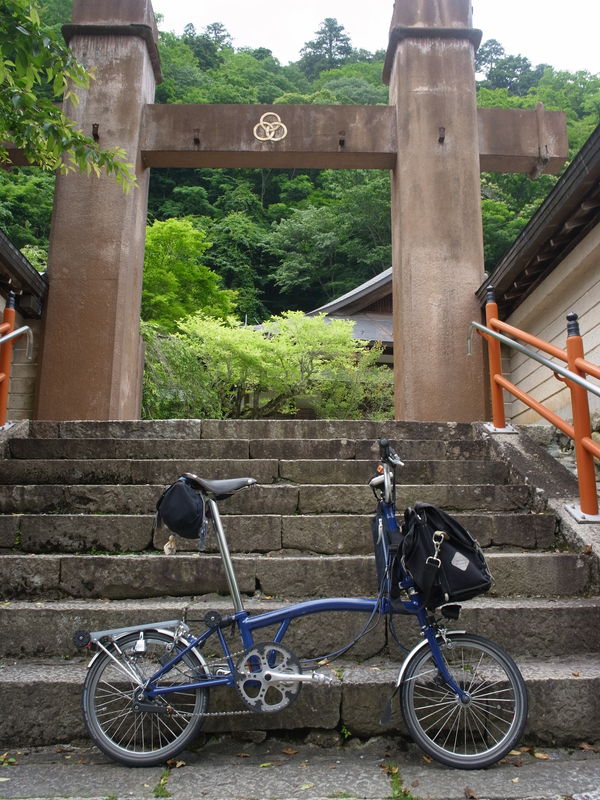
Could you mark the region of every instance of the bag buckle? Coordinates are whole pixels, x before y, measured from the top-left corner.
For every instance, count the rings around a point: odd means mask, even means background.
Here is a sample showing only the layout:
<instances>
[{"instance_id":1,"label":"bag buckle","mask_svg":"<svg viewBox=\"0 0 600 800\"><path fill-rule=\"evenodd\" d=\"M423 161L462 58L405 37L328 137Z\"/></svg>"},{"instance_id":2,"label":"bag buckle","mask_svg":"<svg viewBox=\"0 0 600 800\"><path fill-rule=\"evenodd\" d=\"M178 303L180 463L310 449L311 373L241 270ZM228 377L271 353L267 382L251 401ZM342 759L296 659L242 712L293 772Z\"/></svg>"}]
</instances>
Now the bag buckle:
<instances>
[{"instance_id":1,"label":"bag buckle","mask_svg":"<svg viewBox=\"0 0 600 800\"><path fill-rule=\"evenodd\" d=\"M439 553L441 549L442 544L446 536L443 531L435 531L432 536L432 540L434 545L434 554L426 559L426 564L430 564L435 566L438 570L441 566L441 561L439 557Z\"/></svg>"}]
</instances>

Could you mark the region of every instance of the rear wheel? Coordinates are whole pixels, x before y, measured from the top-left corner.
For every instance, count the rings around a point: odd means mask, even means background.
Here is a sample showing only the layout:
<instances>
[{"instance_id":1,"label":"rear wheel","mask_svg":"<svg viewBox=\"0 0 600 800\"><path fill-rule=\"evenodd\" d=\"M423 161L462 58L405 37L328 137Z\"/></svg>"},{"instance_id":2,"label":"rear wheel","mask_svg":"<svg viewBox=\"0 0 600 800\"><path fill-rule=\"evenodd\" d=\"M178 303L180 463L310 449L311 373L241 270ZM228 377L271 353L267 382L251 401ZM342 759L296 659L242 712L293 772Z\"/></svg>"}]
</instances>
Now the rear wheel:
<instances>
[{"instance_id":1,"label":"rear wheel","mask_svg":"<svg viewBox=\"0 0 600 800\"><path fill-rule=\"evenodd\" d=\"M140 701L137 696L141 685L172 657L185 649L183 644L175 641L171 635L155 631L145 631L141 639L139 633L128 634L110 647L111 656L103 653L91 664L86 677L83 692L83 708L86 724L91 737L101 750L112 758L130 766L149 766L161 763L177 754L197 736L208 706L208 689L183 689ZM161 687L197 682L206 674L205 663L196 651L190 651L155 684Z\"/></svg>"},{"instance_id":2,"label":"rear wheel","mask_svg":"<svg viewBox=\"0 0 600 800\"><path fill-rule=\"evenodd\" d=\"M408 729L415 742L427 753L440 762L461 769L480 769L495 763L506 755L520 739L527 719L527 694L523 678L513 660L496 644L482 637L468 634L456 634L440 645L449 670L457 684L469 695L464 703L450 688L440 675L429 648L422 648L411 657L404 674L401 690L401 708Z\"/></svg>"}]
</instances>

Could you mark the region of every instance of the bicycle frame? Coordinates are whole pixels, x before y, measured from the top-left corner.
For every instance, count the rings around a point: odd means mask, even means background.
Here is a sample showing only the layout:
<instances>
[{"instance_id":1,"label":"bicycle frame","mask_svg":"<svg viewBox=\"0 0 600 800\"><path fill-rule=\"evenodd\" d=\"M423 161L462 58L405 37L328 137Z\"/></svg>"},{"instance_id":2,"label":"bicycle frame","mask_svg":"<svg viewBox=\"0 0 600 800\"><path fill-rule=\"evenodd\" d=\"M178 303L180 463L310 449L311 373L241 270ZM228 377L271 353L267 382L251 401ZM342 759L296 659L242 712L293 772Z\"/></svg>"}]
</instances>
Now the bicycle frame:
<instances>
[{"instance_id":1,"label":"bicycle frame","mask_svg":"<svg viewBox=\"0 0 600 800\"><path fill-rule=\"evenodd\" d=\"M222 629L231 626L237 627L244 650L255 645L253 633L267 627L279 625L272 641L281 644L292 621L308 615L342 611L384 616L400 613L415 615L425 639L408 653L406 660L417 650L428 644L438 670L451 689L462 699L467 694L455 681L448 669L439 644L439 639L443 637L438 627L428 615L421 596L408 575L403 574L401 586L407 593L409 599L401 602L401 609L393 605L383 588L377 598L335 597L304 601L251 616L244 608L231 557L216 501L208 497L207 502L234 608L233 614L211 626L199 636L192 635L188 626L180 620L170 620L132 627L90 632L90 641L98 645L101 650L110 655L109 649L103 644L102 639L112 638L118 646L119 638L130 633L148 630L161 630L174 631L173 635L185 648L176 654L140 686L146 699L175 692L226 685L234 686L236 678L236 665ZM202 677L198 681L172 686L159 686L155 685L190 651L202 648L213 634L218 638L228 669L227 675ZM388 524L399 531L395 510L395 484L393 468L384 461L382 474L373 478L370 484L374 489L382 485L382 508ZM288 674L287 678L303 682L328 680L323 675L313 672ZM387 559L387 547L384 541L384 551ZM397 680L400 685L402 669Z\"/></svg>"}]
</instances>

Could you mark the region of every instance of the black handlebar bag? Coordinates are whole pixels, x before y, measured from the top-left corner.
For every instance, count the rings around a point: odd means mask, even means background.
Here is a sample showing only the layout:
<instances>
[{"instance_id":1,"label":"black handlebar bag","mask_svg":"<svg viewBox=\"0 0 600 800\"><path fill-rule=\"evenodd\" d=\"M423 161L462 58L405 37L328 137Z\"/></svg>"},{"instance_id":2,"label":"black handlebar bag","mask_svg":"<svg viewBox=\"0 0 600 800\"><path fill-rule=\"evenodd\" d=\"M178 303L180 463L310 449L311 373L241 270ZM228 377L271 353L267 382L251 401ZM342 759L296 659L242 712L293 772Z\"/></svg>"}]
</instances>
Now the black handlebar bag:
<instances>
[{"instance_id":1,"label":"black handlebar bag","mask_svg":"<svg viewBox=\"0 0 600 800\"><path fill-rule=\"evenodd\" d=\"M492 584L492 578L479 544L458 521L442 510L430 504L416 503L414 508L406 508L404 519L401 559L404 570L411 575L416 587L422 592L427 609L434 609L445 603L464 601L488 591Z\"/></svg>"}]
</instances>

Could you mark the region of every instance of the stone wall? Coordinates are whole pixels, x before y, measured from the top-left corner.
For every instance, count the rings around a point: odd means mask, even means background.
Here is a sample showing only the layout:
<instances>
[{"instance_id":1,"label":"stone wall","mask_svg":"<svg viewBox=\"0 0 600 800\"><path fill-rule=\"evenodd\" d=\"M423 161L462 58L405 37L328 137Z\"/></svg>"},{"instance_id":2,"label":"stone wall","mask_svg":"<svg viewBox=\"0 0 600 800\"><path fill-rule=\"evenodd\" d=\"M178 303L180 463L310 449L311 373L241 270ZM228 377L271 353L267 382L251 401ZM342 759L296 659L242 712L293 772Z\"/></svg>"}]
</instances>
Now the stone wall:
<instances>
[{"instance_id":1,"label":"stone wall","mask_svg":"<svg viewBox=\"0 0 600 800\"><path fill-rule=\"evenodd\" d=\"M572 311L578 314L585 359L600 366L600 226L597 226L577 245L551 274L513 313L506 321L510 324L536 336L564 350L566 346L566 315ZM511 348L504 356L504 363L510 371L505 373L511 381L565 419L572 420L569 389L556 379L549 369ZM508 394L506 398L506 415L515 425L544 422L538 414ZM590 409L596 416L600 411L600 398L589 392Z\"/></svg>"},{"instance_id":2,"label":"stone wall","mask_svg":"<svg viewBox=\"0 0 600 800\"><path fill-rule=\"evenodd\" d=\"M34 406L35 392L38 367L38 358L41 330L41 324L40 320L25 319L17 312L15 323L15 328L19 328L25 325L29 326L33 333L33 345L31 361L27 357L27 337L23 336L13 342L13 354L7 418L9 422L32 418ZM5 307L5 299L0 295L0 319Z\"/></svg>"}]
</instances>

